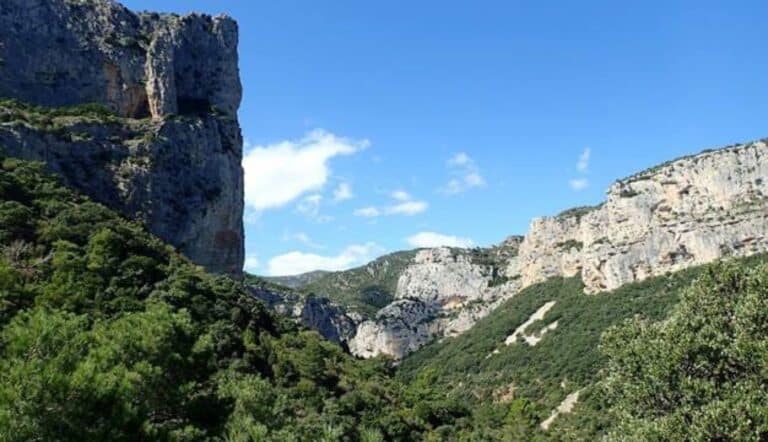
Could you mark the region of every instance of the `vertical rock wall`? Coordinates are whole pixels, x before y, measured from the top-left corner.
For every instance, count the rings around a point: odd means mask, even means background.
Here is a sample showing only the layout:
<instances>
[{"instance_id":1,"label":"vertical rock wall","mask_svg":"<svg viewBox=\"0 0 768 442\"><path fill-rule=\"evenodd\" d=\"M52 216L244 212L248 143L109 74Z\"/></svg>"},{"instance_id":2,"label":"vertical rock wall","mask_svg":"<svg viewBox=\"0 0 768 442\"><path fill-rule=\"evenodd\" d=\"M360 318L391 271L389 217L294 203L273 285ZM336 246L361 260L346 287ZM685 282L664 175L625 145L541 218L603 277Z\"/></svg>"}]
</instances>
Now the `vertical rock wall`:
<instances>
[{"instance_id":1,"label":"vertical rock wall","mask_svg":"<svg viewBox=\"0 0 768 442\"><path fill-rule=\"evenodd\" d=\"M68 183L93 198L147 223L152 232L178 247L187 257L213 271L240 274L243 262L243 206L242 141L236 114L242 96L237 57L238 26L231 18L194 15L182 16L146 13L136 14L110 0L0 0L0 98L12 98L21 102L51 108L97 103L113 111L119 118L97 121L74 118L56 121L57 135L53 136L50 129L10 119L0 125L0 142L8 154L44 161ZM87 138L66 136L67 132L91 134ZM6 108L5 115L18 115Z\"/></svg>"}]
</instances>

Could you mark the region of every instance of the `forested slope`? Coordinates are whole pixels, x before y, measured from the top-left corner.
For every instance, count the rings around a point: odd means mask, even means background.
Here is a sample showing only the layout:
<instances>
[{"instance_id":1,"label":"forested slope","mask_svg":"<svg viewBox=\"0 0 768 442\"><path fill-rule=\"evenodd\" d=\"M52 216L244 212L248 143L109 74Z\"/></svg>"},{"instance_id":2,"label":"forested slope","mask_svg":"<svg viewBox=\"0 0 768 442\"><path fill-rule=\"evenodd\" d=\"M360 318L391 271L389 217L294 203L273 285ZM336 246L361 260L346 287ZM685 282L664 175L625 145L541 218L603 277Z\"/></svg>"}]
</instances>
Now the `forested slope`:
<instances>
[{"instance_id":1,"label":"forested slope","mask_svg":"<svg viewBox=\"0 0 768 442\"><path fill-rule=\"evenodd\" d=\"M408 412L396 410L403 403L384 366L375 361L357 361L317 335L275 317L232 279L208 275L138 225L63 187L38 164L0 157L0 374L0 440L270 440L411 439L427 428Z\"/></svg>"}]
</instances>

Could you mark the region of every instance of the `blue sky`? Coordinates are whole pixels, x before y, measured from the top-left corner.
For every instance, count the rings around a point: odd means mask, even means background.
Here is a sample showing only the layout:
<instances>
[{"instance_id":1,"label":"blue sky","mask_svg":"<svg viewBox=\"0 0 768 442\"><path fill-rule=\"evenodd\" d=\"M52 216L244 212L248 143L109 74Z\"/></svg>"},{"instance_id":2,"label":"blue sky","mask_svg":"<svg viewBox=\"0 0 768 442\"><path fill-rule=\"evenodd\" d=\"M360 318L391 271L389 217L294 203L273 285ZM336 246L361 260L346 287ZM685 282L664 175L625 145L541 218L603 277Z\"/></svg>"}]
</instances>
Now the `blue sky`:
<instances>
[{"instance_id":1,"label":"blue sky","mask_svg":"<svg viewBox=\"0 0 768 442\"><path fill-rule=\"evenodd\" d=\"M240 22L240 58L244 95L240 116L246 147L247 214L246 219L248 270L261 274L295 273L316 268L337 269L358 265L382 253L424 245L451 244L488 245L525 232L532 217L555 214L571 206L600 203L610 182L665 160L709 148L768 136L766 121L768 61L765 35L768 1L541 2L537 1L340 1L125 0L127 7L178 12L228 13Z\"/></svg>"}]
</instances>

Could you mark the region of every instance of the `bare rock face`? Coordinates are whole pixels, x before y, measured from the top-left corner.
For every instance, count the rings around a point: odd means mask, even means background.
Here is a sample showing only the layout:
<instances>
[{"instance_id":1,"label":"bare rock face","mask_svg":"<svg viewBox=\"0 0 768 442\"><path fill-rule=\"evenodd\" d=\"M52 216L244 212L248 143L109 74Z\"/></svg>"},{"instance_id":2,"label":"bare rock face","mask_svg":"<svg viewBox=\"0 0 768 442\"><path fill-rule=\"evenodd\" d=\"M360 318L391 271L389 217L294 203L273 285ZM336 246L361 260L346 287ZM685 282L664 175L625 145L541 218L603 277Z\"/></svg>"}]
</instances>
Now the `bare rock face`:
<instances>
[{"instance_id":1,"label":"bare rock face","mask_svg":"<svg viewBox=\"0 0 768 442\"><path fill-rule=\"evenodd\" d=\"M350 344L352 352L365 358L383 354L399 359L437 338L455 336L471 328L477 321L524 288L551 278L581 276L586 292L592 294L615 289L625 284L703 264L725 257L739 257L768 252L768 144L763 140L679 159L615 183L609 190L606 203L596 207L572 209L556 217L535 219L525 238L513 237L502 245L489 249L464 250L443 248L421 251L400 276L396 301L380 311L375 320L362 322ZM556 321L546 331L556 334Z\"/></svg>"},{"instance_id":2,"label":"bare rock face","mask_svg":"<svg viewBox=\"0 0 768 442\"><path fill-rule=\"evenodd\" d=\"M572 276L580 274L589 293L613 290L625 284L703 264L725 257L748 256L768 251L768 144L763 140L679 159L616 183L609 189L607 201L600 207L566 216L536 220L522 245L520 258L523 263L523 287L554 276Z\"/></svg>"},{"instance_id":3,"label":"bare rock face","mask_svg":"<svg viewBox=\"0 0 768 442\"><path fill-rule=\"evenodd\" d=\"M519 290L519 275L508 274L508 269L513 267L520 241L520 237L513 237L501 245L490 249L474 249L470 250L446 248L421 250L400 276L395 301L378 312L375 319L362 322L358 327L356 335L350 342L350 352L361 357L372 357L383 354L398 360L437 338L456 336L471 328L478 320L486 316L503 302Z\"/></svg>"},{"instance_id":4,"label":"bare rock face","mask_svg":"<svg viewBox=\"0 0 768 442\"><path fill-rule=\"evenodd\" d=\"M357 327L362 321L362 317L353 313L349 313L342 307L333 303L326 298L311 296L306 296L286 287L280 291L273 287L260 287L253 285L249 285L249 290L252 295L263 302L269 308L280 314L291 318L309 329L314 330L327 339L343 346L348 346L351 339L355 336Z\"/></svg>"},{"instance_id":5,"label":"bare rock face","mask_svg":"<svg viewBox=\"0 0 768 442\"><path fill-rule=\"evenodd\" d=\"M110 0L0 0L0 98L12 98L24 103L51 108L97 103L111 110L117 117L108 119L66 118L60 111L53 127L10 118L19 112L4 106L5 122L0 125L0 145L11 155L44 161L68 183L98 201L145 222L153 233L173 244L190 259L212 271L240 274L243 262L243 210L242 141L236 114L241 98L237 51L238 25L230 18L199 15L178 16L146 13L136 14Z\"/></svg>"}]
</instances>

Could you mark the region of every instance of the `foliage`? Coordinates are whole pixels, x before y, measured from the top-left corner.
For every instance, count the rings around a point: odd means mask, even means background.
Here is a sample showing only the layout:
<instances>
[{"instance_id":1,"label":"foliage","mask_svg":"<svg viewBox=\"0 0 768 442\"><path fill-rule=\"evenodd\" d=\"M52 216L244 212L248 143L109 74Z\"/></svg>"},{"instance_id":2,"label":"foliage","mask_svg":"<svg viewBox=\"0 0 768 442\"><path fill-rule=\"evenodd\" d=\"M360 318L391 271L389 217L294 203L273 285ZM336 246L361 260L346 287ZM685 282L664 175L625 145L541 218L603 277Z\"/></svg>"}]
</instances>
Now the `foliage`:
<instances>
[{"instance_id":1,"label":"foliage","mask_svg":"<svg viewBox=\"0 0 768 442\"><path fill-rule=\"evenodd\" d=\"M0 401L0 441L54 440L71 441L109 440L413 440L429 428L429 423L417 417L383 361L357 361L313 332L301 330L293 323L274 317L247 292L241 282L206 274L139 226L63 187L38 164L0 157Z\"/></svg>"},{"instance_id":2,"label":"foliage","mask_svg":"<svg viewBox=\"0 0 768 442\"><path fill-rule=\"evenodd\" d=\"M397 284L400 276L415 255L416 251L403 251L384 256L364 266L346 271L327 273L311 279L309 283L300 287L305 293L326 297L335 302L351 310L356 311L368 316L374 316L376 312L393 301L397 290Z\"/></svg>"},{"instance_id":3,"label":"foliage","mask_svg":"<svg viewBox=\"0 0 768 442\"><path fill-rule=\"evenodd\" d=\"M637 314L651 320L662 320L678 301L681 291L686 288L700 275L712 271L705 266L625 286L613 292L591 296L583 294L583 285L578 278L564 279L558 278L527 288L498 308L463 335L431 344L405 359L398 370L397 378L414 389L424 372L431 373L430 389L446 400L456 400L471 404L472 413L455 424L451 431L467 438L500 439L519 430L521 419L513 419L514 425L506 417L517 400L529 401L526 415L536 424L528 426L531 432L526 439L543 438L589 440L607 432L613 425L606 417L606 398L602 391L594 387L608 359L598 350L602 332ZM547 334L537 346L533 347L521 342L506 347L504 340L547 301L557 301L545 318L526 329L530 333L558 320L558 329ZM584 391L573 414L561 416L548 433L537 431L538 426L567 395L580 390ZM739 260L737 265L749 268L765 261L765 256Z\"/></svg>"},{"instance_id":4,"label":"foliage","mask_svg":"<svg viewBox=\"0 0 768 442\"><path fill-rule=\"evenodd\" d=\"M555 218L561 219L576 218L578 222L585 216L590 213L601 208L602 204L594 206L581 206L568 209L558 214Z\"/></svg>"},{"instance_id":5,"label":"foliage","mask_svg":"<svg viewBox=\"0 0 768 442\"><path fill-rule=\"evenodd\" d=\"M746 267L733 263L709 267L689 290L685 291L679 304L666 321L652 323L636 317L606 333L602 348L609 358L602 387L619 424L610 437L615 440L761 440L768 439L768 267Z\"/></svg>"},{"instance_id":6,"label":"foliage","mask_svg":"<svg viewBox=\"0 0 768 442\"><path fill-rule=\"evenodd\" d=\"M763 257L745 258L725 265L704 266L630 285L609 293L587 297L578 278L557 278L521 291L462 336L433 343L404 360L395 375L387 360L358 361L316 334L271 314L247 292L242 282L206 274L139 226L61 186L37 164L0 156L0 441L53 440L268 440L592 440L603 435L623 440L759 440L768 437L767 396L768 288ZM337 295L373 308L358 290L373 281L391 290L410 255L402 254L371 276L366 267L353 274L333 274L333 287L344 281L348 290ZM558 327L533 348L522 342L504 346L506 338L547 301L557 302L544 319L530 326L529 333L558 320ZM567 395L576 391L583 392L574 413L561 416L547 433L538 426Z\"/></svg>"}]
</instances>

